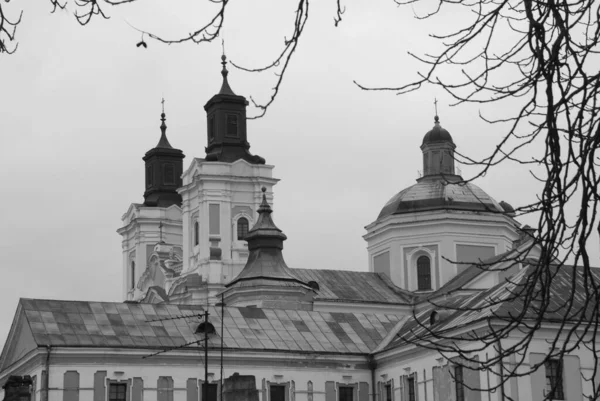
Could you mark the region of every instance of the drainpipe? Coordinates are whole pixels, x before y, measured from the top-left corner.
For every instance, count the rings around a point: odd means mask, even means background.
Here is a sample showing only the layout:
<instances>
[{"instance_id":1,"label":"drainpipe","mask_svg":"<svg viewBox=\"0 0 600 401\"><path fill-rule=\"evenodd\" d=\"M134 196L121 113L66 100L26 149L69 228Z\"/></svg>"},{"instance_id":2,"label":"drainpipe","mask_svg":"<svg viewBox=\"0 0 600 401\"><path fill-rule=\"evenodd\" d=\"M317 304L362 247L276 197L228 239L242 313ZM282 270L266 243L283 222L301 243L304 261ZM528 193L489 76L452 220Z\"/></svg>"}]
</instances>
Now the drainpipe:
<instances>
[{"instance_id":1,"label":"drainpipe","mask_svg":"<svg viewBox=\"0 0 600 401\"><path fill-rule=\"evenodd\" d=\"M45 381L44 379L45 396L45 400L43 401L49 401L49 384L50 370L49 372L50 364L50 358L51 346L47 344L46 349L47 349L45 366L46 372Z\"/></svg>"},{"instance_id":2,"label":"drainpipe","mask_svg":"<svg viewBox=\"0 0 600 401\"><path fill-rule=\"evenodd\" d=\"M377 366L373 356L369 354L369 359L368 361L369 367L371 371L371 379L372 397L372 401L376 401L376 379L375 370Z\"/></svg>"}]
</instances>

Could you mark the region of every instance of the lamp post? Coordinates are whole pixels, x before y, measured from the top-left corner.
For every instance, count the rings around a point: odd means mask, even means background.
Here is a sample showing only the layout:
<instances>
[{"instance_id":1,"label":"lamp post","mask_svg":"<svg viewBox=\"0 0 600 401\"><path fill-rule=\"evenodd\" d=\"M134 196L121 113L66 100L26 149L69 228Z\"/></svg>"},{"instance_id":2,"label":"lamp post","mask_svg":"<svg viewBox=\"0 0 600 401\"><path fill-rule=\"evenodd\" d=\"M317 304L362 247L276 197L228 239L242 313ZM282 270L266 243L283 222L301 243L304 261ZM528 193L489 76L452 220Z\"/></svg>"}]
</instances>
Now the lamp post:
<instances>
[{"instance_id":1,"label":"lamp post","mask_svg":"<svg viewBox=\"0 0 600 401\"><path fill-rule=\"evenodd\" d=\"M205 364L204 396L203 401L208 401L208 334L212 334L216 331L214 327L208 320L209 313L207 308L204 314L204 321L199 324L196 330L196 334L204 333L204 358Z\"/></svg>"}]
</instances>

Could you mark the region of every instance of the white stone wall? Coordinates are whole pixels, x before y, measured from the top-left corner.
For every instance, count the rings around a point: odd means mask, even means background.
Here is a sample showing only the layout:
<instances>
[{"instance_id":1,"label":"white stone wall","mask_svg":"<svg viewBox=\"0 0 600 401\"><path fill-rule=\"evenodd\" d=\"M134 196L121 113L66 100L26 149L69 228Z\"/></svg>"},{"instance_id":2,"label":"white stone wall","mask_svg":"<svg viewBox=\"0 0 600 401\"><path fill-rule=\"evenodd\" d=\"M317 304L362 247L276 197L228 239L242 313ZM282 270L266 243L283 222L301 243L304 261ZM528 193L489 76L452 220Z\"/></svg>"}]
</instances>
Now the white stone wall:
<instances>
[{"instance_id":1,"label":"white stone wall","mask_svg":"<svg viewBox=\"0 0 600 401\"><path fill-rule=\"evenodd\" d=\"M416 291L416 260L417 254L413 252L419 248L431 258L433 290L437 289L455 276L458 270L457 259L457 245L462 245L494 247L496 256L511 249L513 241L518 238L514 221L509 217L502 215L487 215L467 212L445 211L428 212L394 215L390 216L382 221L373 223L366 227L367 233L364 237L368 245L370 271L374 271L373 263L374 257L385 252L390 252L390 271L392 281L401 288Z\"/></svg>"},{"instance_id":2,"label":"white stone wall","mask_svg":"<svg viewBox=\"0 0 600 401\"><path fill-rule=\"evenodd\" d=\"M183 185L178 192L182 195L183 245L183 273L196 272L219 283L228 282L239 273L245 264L247 257L245 250L245 242L237 240L237 228L235 224L238 217L248 217L250 228L257 218L257 210L262 198L262 186L267 187L267 200L273 203L273 186L279 180L272 178L272 165L252 165L243 160L239 160L233 163L206 162L202 159L195 159L189 168L183 175ZM220 209L219 222L219 235L209 234L210 204L219 205ZM210 246L221 248L221 261L210 261ZM194 245L194 224L199 221L199 246ZM216 262L220 266L218 277L211 269Z\"/></svg>"}]
</instances>

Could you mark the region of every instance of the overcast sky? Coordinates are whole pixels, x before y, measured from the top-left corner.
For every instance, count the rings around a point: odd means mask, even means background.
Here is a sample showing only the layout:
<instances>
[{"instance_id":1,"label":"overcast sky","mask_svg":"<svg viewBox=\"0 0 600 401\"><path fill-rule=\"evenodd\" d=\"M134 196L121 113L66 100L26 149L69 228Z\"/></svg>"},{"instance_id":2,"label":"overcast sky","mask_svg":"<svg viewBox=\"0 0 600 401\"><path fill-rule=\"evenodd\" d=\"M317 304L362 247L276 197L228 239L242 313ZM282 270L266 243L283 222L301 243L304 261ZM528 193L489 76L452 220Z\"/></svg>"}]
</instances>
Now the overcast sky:
<instances>
[{"instance_id":1,"label":"overcast sky","mask_svg":"<svg viewBox=\"0 0 600 401\"><path fill-rule=\"evenodd\" d=\"M148 50L134 47L140 36L127 23L173 38L191 31L209 15L194 2L150 1L107 10L113 17L81 28L68 10L51 15L49 3L17 1L2 6L12 11L25 6L24 19L18 30L19 50L12 56L0 55L0 148L2 196L0 242L3 260L0 299L0 340L3 344L20 297L114 301L121 301L121 238L116 232L130 203L143 201L144 171L142 157L159 139L160 99L165 96L169 141L186 154L185 169L194 157L203 157L206 138L204 103L220 89L220 43L198 45L188 44L167 46L148 40ZM438 98L441 124L450 131L459 150L474 157L484 157L502 135L502 127L491 127L478 118L479 107L449 107L450 99L438 89L426 87L413 94L400 96L387 92L363 92L352 81L375 85L397 85L415 77L419 67L406 52L432 50L433 42L428 33L445 29L452 19L447 15L430 22L415 20L411 8L397 8L392 1L348 1L345 19L337 29L333 23L335 2L312 2L307 29L287 74L278 99L264 118L247 123L251 152L265 158L281 181L275 186L274 222L289 236L283 253L289 266L302 268L368 270L364 225L370 224L390 197L415 182L422 162L420 147L423 135L433 126L433 99ZM294 3L275 1L256 1L249 5L231 3L224 34L228 57L251 68L268 63L290 33ZM518 205L533 200L540 187L523 166L503 164L475 183L496 199ZM274 79L270 74L258 76L230 68L230 83L235 93L265 100ZM481 110L490 114L503 112L497 108ZM464 177L476 170L463 167Z\"/></svg>"}]
</instances>

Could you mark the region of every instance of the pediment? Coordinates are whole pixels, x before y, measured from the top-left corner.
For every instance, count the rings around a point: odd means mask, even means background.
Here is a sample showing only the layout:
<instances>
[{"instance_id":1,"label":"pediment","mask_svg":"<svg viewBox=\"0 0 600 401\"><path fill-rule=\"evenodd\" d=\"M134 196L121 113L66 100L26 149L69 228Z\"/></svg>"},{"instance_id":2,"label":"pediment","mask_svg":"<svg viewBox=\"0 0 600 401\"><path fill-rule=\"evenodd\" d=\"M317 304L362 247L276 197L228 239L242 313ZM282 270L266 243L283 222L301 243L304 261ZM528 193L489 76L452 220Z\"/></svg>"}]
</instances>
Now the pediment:
<instances>
[{"instance_id":1,"label":"pediment","mask_svg":"<svg viewBox=\"0 0 600 401\"><path fill-rule=\"evenodd\" d=\"M18 361L30 352L38 347L32 333L26 316L20 304L19 304L9 334L0 358L0 371L4 371L8 367Z\"/></svg>"}]
</instances>

